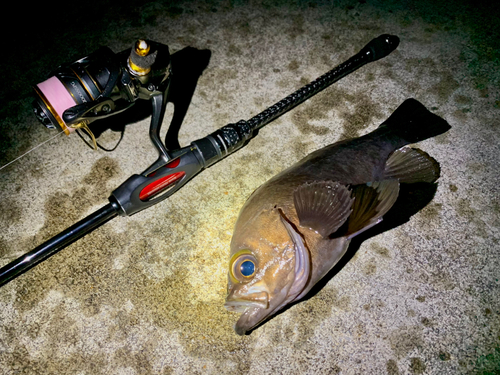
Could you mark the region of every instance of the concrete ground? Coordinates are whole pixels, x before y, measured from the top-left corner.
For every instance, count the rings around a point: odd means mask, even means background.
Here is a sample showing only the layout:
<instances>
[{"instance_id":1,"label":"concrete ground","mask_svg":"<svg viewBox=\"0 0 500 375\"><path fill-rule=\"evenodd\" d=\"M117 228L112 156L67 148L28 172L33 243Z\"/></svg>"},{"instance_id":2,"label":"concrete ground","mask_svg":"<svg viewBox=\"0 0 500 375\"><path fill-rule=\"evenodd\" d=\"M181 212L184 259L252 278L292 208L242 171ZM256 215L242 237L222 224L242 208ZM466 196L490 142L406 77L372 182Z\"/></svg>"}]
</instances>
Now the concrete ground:
<instances>
[{"instance_id":1,"label":"concrete ground","mask_svg":"<svg viewBox=\"0 0 500 375\"><path fill-rule=\"evenodd\" d=\"M89 1L57 8L44 4L14 5L15 11L4 13L5 24L0 93L0 167L46 141L47 142L0 171L0 267L107 203L110 192L131 175L143 171L157 156L148 139L149 117L127 114L107 127L97 141L109 147L115 144L125 123L124 137L115 152L91 151L77 135L59 136L40 125L31 113L31 87L62 63L73 61L107 44L115 53L130 47L137 38L147 38L169 45L172 54L176 53L186 92L195 89L178 135L182 147L226 124L251 117L353 55L371 39L386 32L400 36L400 47L383 60L367 65L263 128L246 147L198 175L170 199L128 218L118 217L0 289L0 373L5 374L428 374L500 374L500 208L498 167L500 159L500 56L498 4L493 8L480 1L381 1L289 2L282 1L142 2ZM380 230L355 243L345 260L311 298L292 307L242 338L231 329L238 316L224 309L229 245L238 210L256 187L312 151L337 140L366 134L387 118L398 105L412 96L452 124L450 132L418 144L441 164L441 174L434 197L424 207L389 230ZM407 193L408 202L425 194L417 189ZM168 128L174 105L168 106L163 128Z\"/></svg>"}]
</instances>

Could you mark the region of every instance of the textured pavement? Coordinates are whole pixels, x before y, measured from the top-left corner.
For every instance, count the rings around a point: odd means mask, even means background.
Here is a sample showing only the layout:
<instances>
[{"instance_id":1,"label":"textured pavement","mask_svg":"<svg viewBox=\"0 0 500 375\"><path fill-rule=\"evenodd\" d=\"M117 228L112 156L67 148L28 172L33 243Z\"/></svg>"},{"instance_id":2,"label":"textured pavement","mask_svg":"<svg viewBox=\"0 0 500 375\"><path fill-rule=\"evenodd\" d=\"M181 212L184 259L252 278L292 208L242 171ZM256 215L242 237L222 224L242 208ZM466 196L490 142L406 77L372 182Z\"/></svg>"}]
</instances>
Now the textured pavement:
<instances>
[{"instance_id":1,"label":"textured pavement","mask_svg":"<svg viewBox=\"0 0 500 375\"><path fill-rule=\"evenodd\" d=\"M108 194L129 176L145 169L157 157L148 137L149 117L122 117L127 121L122 142L114 152L92 151L75 135L61 137L39 125L30 110L31 87L62 63L73 61L107 44L116 53L130 47L137 38L148 38L168 45L179 63L178 70L195 90L178 135L182 147L228 123L249 118L350 57L374 37L388 32L401 38L399 49L382 60L365 66L263 128L247 146L195 177L170 199L130 217L118 217L0 289L0 373L5 374L409 374L500 374L500 202L498 168L500 157L500 26L498 9L475 2L408 1L402 2L343 1L337 2L154 2L142 3L89 2L60 9L45 9L42 4L11 14L18 25L34 24L40 26L36 34L21 26L9 34L15 48L4 53L0 67L5 77L0 88L0 167L43 142L50 140L0 171L0 267L107 203ZM400 204L387 225L355 242L345 259L307 301L298 303L242 338L231 329L238 315L224 310L229 242L240 207L260 184L316 149L345 138L359 136L374 129L407 98L414 97L451 124L450 132L418 144L441 164L441 177L434 192L410 188L405 194L406 203L424 201L418 212L407 212L411 205ZM97 140L111 148L120 137L119 120ZM165 133L174 110L169 103L163 125Z\"/></svg>"}]
</instances>

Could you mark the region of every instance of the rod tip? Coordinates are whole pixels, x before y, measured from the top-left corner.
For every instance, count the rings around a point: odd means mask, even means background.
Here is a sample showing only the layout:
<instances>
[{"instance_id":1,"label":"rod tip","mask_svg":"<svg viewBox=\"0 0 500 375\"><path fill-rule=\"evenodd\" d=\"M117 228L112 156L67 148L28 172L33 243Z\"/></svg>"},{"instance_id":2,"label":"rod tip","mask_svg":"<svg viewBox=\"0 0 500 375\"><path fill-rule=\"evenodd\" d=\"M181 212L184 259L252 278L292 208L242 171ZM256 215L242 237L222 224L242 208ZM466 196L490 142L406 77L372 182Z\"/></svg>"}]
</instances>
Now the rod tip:
<instances>
[{"instance_id":1,"label":"rod tip","mask_svg":"<svg viewBox=\"0 0 500 375\"><path fill-rule=\"evenodd\" d=\"M388 34L383 34L369 42L359 53L365 53L370 55L371 61L375 61L384 57L388 55L392 52L398 47L400 40L397 36Z\"/></svg>"},{"instance_id":2,"label":"rod tip","mask_svg":"<svg viewBox=\"0 0 500 375\"><path fill-rule=\"evenodd\" d=\"M382 39L383 43L385 43L387 47L390 51L388 53L392 52L393 51L399 46L400 40L398 36L388 34L384 34L378 37L378 38Z\"/></svg>"}]
</instances>

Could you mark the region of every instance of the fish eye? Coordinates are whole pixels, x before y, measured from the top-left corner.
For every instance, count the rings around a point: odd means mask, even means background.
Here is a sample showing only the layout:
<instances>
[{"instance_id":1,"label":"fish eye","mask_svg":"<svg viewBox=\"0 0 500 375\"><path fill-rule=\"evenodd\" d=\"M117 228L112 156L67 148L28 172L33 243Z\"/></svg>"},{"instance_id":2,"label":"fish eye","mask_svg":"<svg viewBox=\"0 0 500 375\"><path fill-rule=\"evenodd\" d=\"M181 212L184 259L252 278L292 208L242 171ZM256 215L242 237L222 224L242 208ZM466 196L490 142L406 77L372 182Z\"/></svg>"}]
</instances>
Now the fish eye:
<instances>
[{"instance_id":1,"label":"fish eye","mask_svg":"<svg viewBox=\"0 0 500 375\"><path fill-rule=\"evenodd\" d=\"M253 275L255 271L255 265L252 261L248 260L245 260L245 261L241 263L240 270L241 274L246 277L249 277Z\"/></svg>"},{"instance_id":2,"label":"fish eye","mask_svg":"<svg viewBox=\"0 0 500 375\"><path fill-rule=\"evenodd\" d=\"M234 282L247 282L255 275L257 266L257 260L249 250L242 250L234 255L231 259L230 264L230 274Z\"/></svg>"}]
</instances>

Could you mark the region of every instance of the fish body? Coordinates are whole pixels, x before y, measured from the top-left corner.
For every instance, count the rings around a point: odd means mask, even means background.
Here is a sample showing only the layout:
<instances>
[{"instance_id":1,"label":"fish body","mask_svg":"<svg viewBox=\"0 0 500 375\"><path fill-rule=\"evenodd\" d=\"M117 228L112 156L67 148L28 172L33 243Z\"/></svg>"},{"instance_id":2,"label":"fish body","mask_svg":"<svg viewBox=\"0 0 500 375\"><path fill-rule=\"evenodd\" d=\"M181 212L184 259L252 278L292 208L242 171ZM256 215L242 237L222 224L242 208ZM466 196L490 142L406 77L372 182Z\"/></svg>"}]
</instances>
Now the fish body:
<instances>
[{"instance_id":1,"label":"fish body","mask_svg":"<svg viewBox=\"0 0 500 375\"><path fill-rule=\"evenodd\" d=\"M397 199L400 183L433 182L440 176L437 162L422 151L410 148L406 145L446 132L450 127L446 121L428 111L420 102L409 98L376 130L362 137L338 142L314 152L260 186L249 198L241 210L234 229L231 245L228 279L228 294L225 305L228 310L242 313L234 329L241 336L289 304L303 298L310 290L344 255L352 238L367 229L379 223Z\"/></svg>"}]
</instances>

